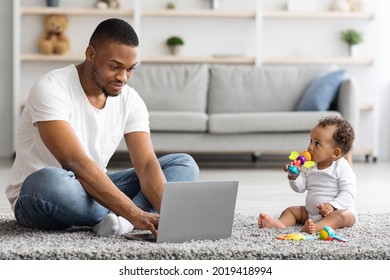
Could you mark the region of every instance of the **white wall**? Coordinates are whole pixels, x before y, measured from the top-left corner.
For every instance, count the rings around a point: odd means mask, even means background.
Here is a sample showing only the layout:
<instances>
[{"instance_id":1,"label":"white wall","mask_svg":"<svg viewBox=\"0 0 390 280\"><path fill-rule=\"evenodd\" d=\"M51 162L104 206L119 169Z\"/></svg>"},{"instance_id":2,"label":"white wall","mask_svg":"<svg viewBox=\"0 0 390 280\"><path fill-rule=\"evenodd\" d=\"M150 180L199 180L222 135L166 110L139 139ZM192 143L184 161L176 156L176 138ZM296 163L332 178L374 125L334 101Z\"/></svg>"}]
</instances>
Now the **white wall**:
<instances>
[{"instance_id":1,"label":"white wall","mask_svg":"<svg viewBox=\"0 0 390 280\"><path fill-rule=\"evenodd\" d=\"M5 1L0 1L0 77L1 93L0 112L0 157L8 157L12 155L12 0L7 0Z\"/></svg>"},{"instance_id":2,"label":"white wall","mask_svg":"<svg viewBox=\"0 0 390 280\"><path fill-rule=\"evenodd\" d=\"M387 29L390 24L390 0L372 0L375 8L375 20L371 23L358 21L350 24L366 33L365 41L361 47L361 54L374 55L375 63L372 67L358 66L347 67L349 74L357 77L362 93L362 102L374 102L376 111L363 113L357 146L371 146L380 160L390 160L390 108L390 53L390 44ZM345 45L335 39L328 39L339 34L340 26L345 25L345 21L326 21L322 24L315 23L311 20L294 21L286 24L286 20L267 20L264 24L264 35L263 50L266 55L283 55L288 56L297 52L305 52L306 54L323 56L332 55L346 55ZM257 41L253 38L253 25L249 20L239 21L204 19L200 22L196 20L183 19L181 23L176 25L176 31L185 33L187 44L182 54L210 55L207 43L218 44L218 49L223 53L231 52L239 54L254 55L255 50L253 44ZM7 157L12 155L12 22L12 0L0 1L1 25L0 79L3 91L2 101L0 105L0 157ZM145 42L144 46L140 45L146 55L155 52L163 55L161 43L152 41L159 39L162 43L168 33L163 23L170 19L147 19L141 26L140 33L141 43ZM207 0L176 0L179 8L203 8L208 6ZM87 38L78 35L80 29L69 31L74 49L83 48ZM285 5L286 0L264 0L264 9L279 9ZM142 7L163 7L168 0L142 0ZM221 9L236 8L237 0L221 0ZM252 0L244 0L239 3L245 9L253 9L254 5ZM222 24L226 26L221 33L218 41L211 31L219 29ZM326 8L332 0L318 0L321 8ZM234 35L230 46L224 43L230 32ZM40 5L43 0L24 0L25 3ZM22 82L28 87L34 77L27 77ZM73 0L62 1L60 5L65 6L79 1ZM81 29L89 28L93 29L95 24L87 25L80 25ZM131 5L129 0L121 0L124 5ZM88 3L94 3L94 0L88 0ZM77 19L71 25L77 25ZM42 26L37 26L38 31Z\"/></svg>"},{"instance_id":3,"label":"white wall","mask_svg":"<svg viewBox=\"0 0 390 280\"><path fill-rule=\"evenodd\" d=\"M376 99L375 104L376 108L378 108L374 122L375 129L378 133L378 136L376 137L375 146L378 151L379 160L384 159L390 159L390 78L390 38L388 28L390 25L390 1L386 0L379 0L377 4L376 13L376 37L375 66L376 70L375 74L376 78L374 86L375 86L375 95Z\"/></svg>"}]
</instances>

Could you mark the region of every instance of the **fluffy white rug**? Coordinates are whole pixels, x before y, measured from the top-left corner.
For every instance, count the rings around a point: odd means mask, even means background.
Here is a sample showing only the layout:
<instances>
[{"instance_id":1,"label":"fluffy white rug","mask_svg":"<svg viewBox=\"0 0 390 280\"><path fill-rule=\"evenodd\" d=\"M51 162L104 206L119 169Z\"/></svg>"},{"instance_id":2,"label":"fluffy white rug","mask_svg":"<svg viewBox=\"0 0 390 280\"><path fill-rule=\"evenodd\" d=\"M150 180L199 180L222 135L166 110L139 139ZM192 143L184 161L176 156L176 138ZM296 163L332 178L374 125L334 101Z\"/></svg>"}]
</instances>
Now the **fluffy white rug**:
<instances>
[{"instance_id":1,"label":"fluffy white rug","mask_svg":"<svg viewBox=\"0 0 390 280\"><path fill-rule=\"evenodd\" d=\"M390 259L390 240L388 230L390 226L390 213L375 214L371 213L359 214L360 222L353 227L337 230L336 234L347 239L346 243L335 241L309 240L292 241L278 240L277 235L299 232L299 227L291 227L284 229L258 229L257 224L257 214L250 215L237 213L235 218L232 238L223 240L211 241L191 241L179 244L157 244L146 242L128 240L122 236L106 237L98 237L93 234L90 228L75 228L63 232L26 229L18 226L13 216L8 214L0 214L0 259L75 259L79 260L100 259L118 260L129 259L155 259L159 260L170 259L197 259L216 260L234 259L238 260L249 259L263 259L267 260L284 259L291 260L296 259L313 260L326 259L334 260L339 259L357 260L362 259Z\"/></svg>"}]
</instances>

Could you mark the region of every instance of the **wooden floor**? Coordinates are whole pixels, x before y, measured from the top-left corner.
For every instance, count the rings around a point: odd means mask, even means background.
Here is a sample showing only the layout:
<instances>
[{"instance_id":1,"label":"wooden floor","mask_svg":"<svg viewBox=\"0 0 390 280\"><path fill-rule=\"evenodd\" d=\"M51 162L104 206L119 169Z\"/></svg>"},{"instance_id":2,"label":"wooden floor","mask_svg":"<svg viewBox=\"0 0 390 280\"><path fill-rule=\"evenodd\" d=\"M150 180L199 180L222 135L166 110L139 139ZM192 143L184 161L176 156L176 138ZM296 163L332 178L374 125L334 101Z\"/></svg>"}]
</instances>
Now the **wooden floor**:
<instances>
[{"instance_id":1,"label":"wooden floor","mask_svg":"<svg viewBox=\"0 0 390 280\"><path fill-rule=\"evenodd\" d=\"M279 213L289 206L294 205L303 205L306 194L298 194L291 190L288 184L286 175L283 171L284 160L275 159L267 159L254 162L245 158L230 158L210 160L210 159L199 158L198 161L200 168L200 180L239 180L239 189L236 207L236 212L253 213L263 212L272 213ZM389 181L390 161L383 162L379 161L375 163L362 161L354 161L353 167L357 176L357 209L359 213L368 212L377 213L390 211L390 185ZM7 178L11 169L12 161L8 159L0 159L0 213L12 213L8 202L4 194ZM109 169L113 170L122 168L126 165L122 160L111 164Z\"/></svg>"}]
</instances>

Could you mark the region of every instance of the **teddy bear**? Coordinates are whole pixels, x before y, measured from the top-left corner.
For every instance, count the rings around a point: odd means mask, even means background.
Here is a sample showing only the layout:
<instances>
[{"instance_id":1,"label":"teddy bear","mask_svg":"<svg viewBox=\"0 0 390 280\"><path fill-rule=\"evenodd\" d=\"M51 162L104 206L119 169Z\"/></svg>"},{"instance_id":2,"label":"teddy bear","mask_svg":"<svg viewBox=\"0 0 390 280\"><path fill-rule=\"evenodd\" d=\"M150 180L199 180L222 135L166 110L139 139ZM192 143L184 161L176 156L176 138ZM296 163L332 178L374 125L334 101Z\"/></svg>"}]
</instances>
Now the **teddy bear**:
<instances>
[{"instance_id":1,"label":"teddy bear","mask_svg":"<svg viewBox=\"0 0 390 280\"><path fill-rule=\"evenodd\" d=\"M115 9L119 8L120 5L119 0L97 0L96 5L97 8L104 9L110 8L111 9Z\"/></svg>"},{"instance_id":2,"label":"teddy bear","mask_svg":"<svg viewBox=\"0 0 390 280\"><path fill-rule=\"evenodd\" d=\"M67 29L68 25L68 20L67 16L63 15L47 15L44 19L44 32L39 36L38 41L38 47L40 51L44 54L63 54L67 52L70 48L70 43L69 39L65 33Z\"/></svg>"}]
</instances>

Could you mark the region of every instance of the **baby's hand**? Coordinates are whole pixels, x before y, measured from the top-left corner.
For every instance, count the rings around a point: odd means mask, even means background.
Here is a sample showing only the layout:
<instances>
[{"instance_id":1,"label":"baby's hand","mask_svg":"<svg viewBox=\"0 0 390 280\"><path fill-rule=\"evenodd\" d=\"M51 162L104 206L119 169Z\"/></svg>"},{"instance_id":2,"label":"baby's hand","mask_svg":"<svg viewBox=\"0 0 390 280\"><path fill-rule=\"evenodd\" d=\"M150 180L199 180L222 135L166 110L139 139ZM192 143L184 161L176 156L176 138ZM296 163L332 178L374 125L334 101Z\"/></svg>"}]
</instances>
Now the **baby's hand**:
<instances>
[{"instance_id":1,"label":"baby's hand","mask_svg":"<svg viewBox=\"0 0 390 280\"><path fill-rule=\"evenodd\" d=\"M297 166L298 171L297 175L296 173L295 175L290 173L289 171L289 167L294 165L293 161L292 163L291 161L290 164L286 164L284 168L284 171L287 172L288 172L288 179L290 180L294 180L299 176L300 172L300 166Z\"/></svg>"},{"instance_id":2,"label":"baby's hand","mask_svg":"<svg viewBox=\"0 0 390 280\"><path fill-rule=\"evenodd\" d=\"M329 203L323 203L325 204L321 204L317 205L318 210L319 208L319 213L324 217L325 217L331 213L331 212L335 211L334 207Z\"/></svg>"}]
</instances>

